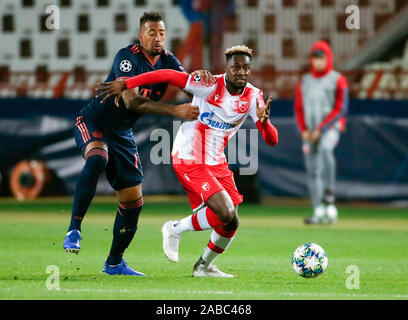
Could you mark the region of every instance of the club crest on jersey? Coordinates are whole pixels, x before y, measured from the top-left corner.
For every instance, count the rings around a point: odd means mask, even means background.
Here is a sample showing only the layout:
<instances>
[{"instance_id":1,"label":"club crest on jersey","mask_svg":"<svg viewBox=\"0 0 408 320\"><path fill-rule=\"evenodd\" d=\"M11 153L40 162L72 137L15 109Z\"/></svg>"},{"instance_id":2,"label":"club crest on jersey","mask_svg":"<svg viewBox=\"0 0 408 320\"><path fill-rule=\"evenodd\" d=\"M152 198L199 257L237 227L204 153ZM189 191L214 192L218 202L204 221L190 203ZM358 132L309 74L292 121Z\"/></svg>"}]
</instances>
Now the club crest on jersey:
<instances>
[{"instance_id":1,"label":"club crest on jersey","mask_svg":"<svg viewBox=\"0 0 408 320\"><path fill-rule=\"evenodd\" d=\"M238 104L238 110L243 113L247 112L249 108L249 103L246 99L242 99L237 102Z\"/></svg>"},{"instance_id":2,"label":"club crest on jersey","mask_svg":"<svg viewBox=\"0 0 408 320\"><path fill-rule=\"evenodd\" d=\"M235 124L228 123L220 121L213 120L214 114L214 112L204 112L200 117L201 122L206 125L212 128L217 129L227 130L232 128L235 127Z\"/></svg>"},{"instance_id":3,"label":"club crest on jersey","mask_svg":"<svg viewBox=\"0 0 408 320\"><path fill-rule=\"evenodd\" d=\"M210 190L210 186L209 182L203 182L202 187L203 190L207 192Z\"/></svg>"},{"instance_id":4,"label":"club crest on jersey","mask_svg":"<svg viewBox=\"0 0 408 320\"><path fill-rule=\"evenodd\" d=\"M119 67L122 72L130 72L132 69L132 65L130 61L128 60L122 60L120 63Z\"/></svg>"}]
</instances>

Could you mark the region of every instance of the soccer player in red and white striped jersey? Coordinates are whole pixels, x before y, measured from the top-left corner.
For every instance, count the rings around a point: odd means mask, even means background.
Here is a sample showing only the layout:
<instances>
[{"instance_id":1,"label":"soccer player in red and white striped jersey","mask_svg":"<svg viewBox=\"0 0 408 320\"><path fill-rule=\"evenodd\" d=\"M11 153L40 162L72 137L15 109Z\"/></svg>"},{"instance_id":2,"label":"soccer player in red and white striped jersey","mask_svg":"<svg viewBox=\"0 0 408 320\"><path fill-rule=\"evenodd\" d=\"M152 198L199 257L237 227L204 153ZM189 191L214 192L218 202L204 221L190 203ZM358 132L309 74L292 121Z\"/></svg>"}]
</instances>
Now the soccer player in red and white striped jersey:
<instances>
[{"instance_id":1,"label":"soccer player in red and white striped jersey","mask_svg":"<svg viewBox=\"0 0 408 320\"><path fill-rule=\"evenodd\" d=\"M243 197L236 188L232 172L228 167L224 150L228 141L238 130L248 116L252 118L266 143L273 146L278 143L278 131L270 122L269 117L271 98L265 104L261 90L248 83L251 70L252 50L243 45L226 50L226 73L215 77L215 82L210 86L203 85L200 77L172 70L160 70L143 74L136 77L103 84L98 88L104 94L117 95L123 90L157 82L165 82L190 92L194 95L192 105L199 107L199 120L184 122L180 128L175 139L172 152L173 167L189 198L194 213L177 221L168 221L163 226L163 249L166 256L173 262L178 262L180 236L187 231L199 231L212 229L209 242L193 269L193 275L197 277L232 277L232 275L220 271L213 263L216 258L228 248L234 238L239 224L238 205L243 202Z\"/></svg>"}]
</instances>

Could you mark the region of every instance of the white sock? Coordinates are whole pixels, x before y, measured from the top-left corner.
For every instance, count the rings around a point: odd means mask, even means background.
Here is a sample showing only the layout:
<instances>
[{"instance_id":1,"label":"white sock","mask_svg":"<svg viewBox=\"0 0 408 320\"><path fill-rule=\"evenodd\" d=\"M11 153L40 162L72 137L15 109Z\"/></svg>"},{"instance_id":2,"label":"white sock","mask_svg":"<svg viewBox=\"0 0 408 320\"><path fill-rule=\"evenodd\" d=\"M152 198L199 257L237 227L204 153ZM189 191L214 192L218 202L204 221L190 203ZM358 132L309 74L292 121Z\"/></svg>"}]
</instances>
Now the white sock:
<instances>
[{"instance_id":1,"label":"white sock","mask_svg":"<svg viewBox=\"0 0 408 320\"><path fill-rule=\"evenodd\" d=\"M182 219L178 221L173 225L173 229L175 233L181 234L186 231L198 231L207 230L213 228L217 228L223 224L212 210L207 207L203 207L194 214Z\"/></svg>"},{"instance_id":2,"label":"white sock","mask_svg":"<svg viewBox=\"0 0 408 320\"><path fill-rule=\"evenodd\" d=\"M181 234L187 231L194 231L194 229L192 223L192 215L191 215L182 219L177 221L177 222L172 224L172 228L175 233L180 234Z\"/></svg>"},{"instance_id":3,"label":"white sock","mask_svg":"<svg viewBox=\"0 0 408 320\"><path fill-rule=\"evenodd\" d=\"M225 231L222 227L218 227L212 231L211 235L210 240L201 257L205 262L204 266L208 266L212 264L216 258L228 248L235 236L236 231Z\"/></svg>"}]
</instances>

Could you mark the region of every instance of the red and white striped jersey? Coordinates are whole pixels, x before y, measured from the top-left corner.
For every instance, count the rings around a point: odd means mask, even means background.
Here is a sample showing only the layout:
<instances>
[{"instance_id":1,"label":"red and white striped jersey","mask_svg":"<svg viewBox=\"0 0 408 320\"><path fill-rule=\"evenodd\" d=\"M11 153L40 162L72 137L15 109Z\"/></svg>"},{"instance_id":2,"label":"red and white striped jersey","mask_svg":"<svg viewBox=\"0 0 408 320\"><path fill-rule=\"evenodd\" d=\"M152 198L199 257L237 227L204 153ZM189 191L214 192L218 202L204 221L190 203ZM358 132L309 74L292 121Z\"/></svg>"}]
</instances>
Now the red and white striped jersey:
<instances>
[{"instance_id":1,"label":"red and white striped jersey","mask_svg":"<svg viewBox=\"0 0 408 320\"><path fill-rule=\"evenodd\" d=\"M197 120L184 122L181 126L174 141L172 153L173 157L185 160L191 160L192 163L201 164L214 165L221 164L226 162L226 157L224 153L225 148L229 139L234 136L249 114L255 123L259 120L256 114L257 107L256 100L258 99L260 108L265 106L261 90L248 83L241 95L231 95L226 88L225 74L215 76L216 82L211 86L207 87L201 83L200 77L190 75L186 85L184 89L192 93L194 96L192 104L199 107L199 116Z\"/></svg>"}]
</instances>

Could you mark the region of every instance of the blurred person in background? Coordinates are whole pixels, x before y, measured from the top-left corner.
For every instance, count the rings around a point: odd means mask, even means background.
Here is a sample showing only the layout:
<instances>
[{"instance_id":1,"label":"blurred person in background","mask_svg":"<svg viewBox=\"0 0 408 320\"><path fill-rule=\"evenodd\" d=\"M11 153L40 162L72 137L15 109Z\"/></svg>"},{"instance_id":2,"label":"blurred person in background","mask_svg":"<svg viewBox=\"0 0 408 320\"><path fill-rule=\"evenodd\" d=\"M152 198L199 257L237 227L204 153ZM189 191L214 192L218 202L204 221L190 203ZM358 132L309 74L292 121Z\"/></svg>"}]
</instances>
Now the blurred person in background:
<instances>
[{"instance_id":1,"label":"blurred person in background","mask_svg":"<svg viewBox=\"0 0 408 320\"><path fill-rule=\"evenodd\" d=\"M349 97L347 79L341 74L333 69L333 54L329 45L323 41L318 41L312 46L310 58L310 72L302 76L296 88L296 95L294 107L296 121L302 136L302 148L307 175L307 182L313 206L313 215L305 219L305 224L333 223L337 221L338 213L335 202L336 160L334 154L334 150L339 141L341 131L345 129L345 118L348 108Z\"/></svg>"}]
</instances>

